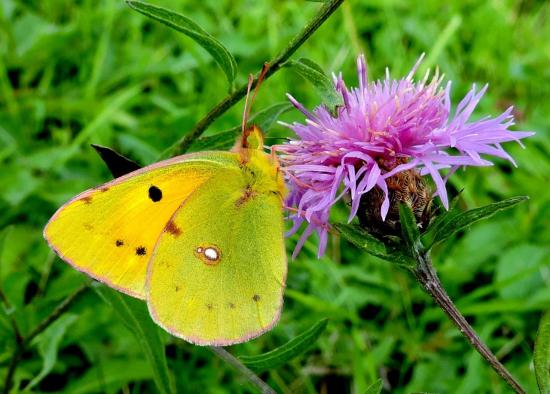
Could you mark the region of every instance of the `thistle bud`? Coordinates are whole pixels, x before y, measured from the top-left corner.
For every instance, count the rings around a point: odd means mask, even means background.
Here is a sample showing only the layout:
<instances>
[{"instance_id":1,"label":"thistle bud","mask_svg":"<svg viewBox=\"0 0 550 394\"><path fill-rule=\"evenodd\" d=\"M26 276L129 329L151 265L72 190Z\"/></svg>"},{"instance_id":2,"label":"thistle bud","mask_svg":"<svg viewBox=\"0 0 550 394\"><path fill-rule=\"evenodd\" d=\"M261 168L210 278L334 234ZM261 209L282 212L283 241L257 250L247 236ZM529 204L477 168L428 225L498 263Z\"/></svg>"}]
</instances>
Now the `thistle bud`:
<instances>
[{"instance_id":1,"label":"thistle bud","mask_svg":"<svg viewBox=\"0 0 550 394\"><path fill-rule=\"evenodd\" d=\"M426 228L430 221L432 213L432 191L418 171L413 169L392 175L387 181L390 205L386 217L384 221L380 213L380 208L385 198L384 193L378 188L374 188L364 195L361 201L357 215L361 227L374 234L379 236L390 235L399 235L401 232L399 221L399 203L406 203L411 207L417 222L421 228Z\"/></svg>"}]
</instances>

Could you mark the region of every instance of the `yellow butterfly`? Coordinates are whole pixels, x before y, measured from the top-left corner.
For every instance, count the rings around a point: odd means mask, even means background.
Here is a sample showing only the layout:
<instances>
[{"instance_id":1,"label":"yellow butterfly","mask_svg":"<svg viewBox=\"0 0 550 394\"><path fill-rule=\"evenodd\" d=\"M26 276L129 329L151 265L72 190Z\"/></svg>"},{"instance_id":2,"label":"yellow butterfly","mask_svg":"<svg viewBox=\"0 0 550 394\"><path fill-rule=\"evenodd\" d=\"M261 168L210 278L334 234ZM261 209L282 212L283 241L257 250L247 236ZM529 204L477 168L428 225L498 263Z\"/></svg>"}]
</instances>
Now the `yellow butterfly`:
<instances>
[{"instance_id":1,"label":"yellow butterfly","mask_svg":"<svg viewBox=\"0 0 550 394\"><path fill-rule=\"evenodd\" d=\"M243 135L231 152L216 151L187 154L150 165L80 194L61 207L50 220L44 230L44 236L53 250L63 259L77 269L117 290L146 301L152 318L167 331L194 344L223 346L247 341L271 329L278 320L282 308L287 266L283 229L283 202L285 188L276 157L264 152L261 132L255 127L243 128Z\"/></svg>"}]
</instances>

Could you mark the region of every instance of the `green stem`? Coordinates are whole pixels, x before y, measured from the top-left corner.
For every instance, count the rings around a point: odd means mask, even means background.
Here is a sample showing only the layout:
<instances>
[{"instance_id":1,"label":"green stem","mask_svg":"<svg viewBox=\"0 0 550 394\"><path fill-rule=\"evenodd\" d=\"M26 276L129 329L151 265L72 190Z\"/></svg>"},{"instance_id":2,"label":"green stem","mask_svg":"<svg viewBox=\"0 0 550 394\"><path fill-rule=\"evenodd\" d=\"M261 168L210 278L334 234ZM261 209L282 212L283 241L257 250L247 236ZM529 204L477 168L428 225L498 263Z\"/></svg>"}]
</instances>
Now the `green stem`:
<instances>
[{"instance_id":1,"label":"green stem","mask_svg":"<svg viewBox=\"0 0 550 394\"><path fill-rule=\"evenodd\" d=\"M79 287L57 306L52 312L52 313L39 323L23 341L23 345L28 345L32 339L33 339L42 332L50 325L61 316L64 312L68 310L75 300L83 293L89 289L89 283L85 283Z\"/></svg>"},{"instance_id":2,"label":"green stem","mask_svg":"<svg viewBox=\"0 0 550 394\"><path fill-rule=\"evenodd\" d=\"M525 392L521 386L501 362L496 357L487 346L479 337L467 321L454 304L443 287L432 263L429 254L423 253L417 257L417 265L412 271L418 281L424 289L435 301L447 315L469 342L514 391L519 394L524 394Z\"/></svg>"},{"instance_id":3,"label":"green stem","mask_svg":"<svg viewBox=\"0 0 550 394\"><path fill-rule=\"evenodd\" d=\"M276 392L268 385L243 364L239 360L226 350L222 347L218 347L210 346L210 350L223 360L230 364L239 371L255 386L264 394L275 394Z\"/></svg>"},{"instance_id":4,"label":"green stem","mask_svg":"<svg viewBox=\"0 0 550 394\"><path fill-rule=\"evenodd\" d=\"M183 153L189 148L194 140L202 135L202 134L214 121L222 115L246 95L247 89L247 84L244 84L227 96L213 108L197 123L193 129L164 152L161 157L167 157ZM279 70L295 51L326 21L343 2L345 0L330 0L323 5L317 14L304 28L301 32L297 34L281 52L268 62L270 66L263 79L267 79ZM258 83L259 72L254 78L252 88Z\"/></svg>"},{"instance_id":5,"label":"green stem","mask_svg":"<svg viewBox=\"0 0 550 394\"><path fill-rule=\"evenodd\" d=\"M13 330L17 346L20 346L23 340L23 338L20 331L16 321L15 320L12 314L10 317L10 313L13 308L9 301L3 292L1 288L0 291L0 299L3 305Z\"/></svg>"},{"instance_id":6,"label":"green stem","mask_svg":"<svg viewBox=\"0 0 550 394\"><path fill-rule=\"evenodd\" d=\"M12 357L5 380L4 389L3 393L8 394L13 383L13 379L17 366L23 355L23 354L27 347L34 338L41 333L62 315L66 311L67 311L77 298L88 289L89 284L87 283L78 288L72 293L55 308L50 315L49 315L36 326L26 337L22 338Z\"/></svg>"}]
</instances>

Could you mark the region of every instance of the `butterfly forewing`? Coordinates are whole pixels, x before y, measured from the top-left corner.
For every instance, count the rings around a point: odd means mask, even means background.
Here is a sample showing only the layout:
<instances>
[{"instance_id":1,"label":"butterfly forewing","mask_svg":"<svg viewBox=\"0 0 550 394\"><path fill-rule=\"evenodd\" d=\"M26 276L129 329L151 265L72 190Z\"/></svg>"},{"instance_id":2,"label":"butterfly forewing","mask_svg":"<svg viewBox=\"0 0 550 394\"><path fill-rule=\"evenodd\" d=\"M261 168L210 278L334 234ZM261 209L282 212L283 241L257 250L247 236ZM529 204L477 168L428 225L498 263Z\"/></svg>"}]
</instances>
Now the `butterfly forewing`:
<instances>
[{"instance_id":1,"label":"butterfly forewing","mask_svg":"<svg viewBox=\"0 0 550 394\"><path fill-rule=\"evenodd\" d=\"M234 163L235 154L218 152L214 153L203 152L199 154L181 156L146 167L98 187L82 193L60 208L49 222L44 231L44 236L58 255L79 270L121 291L139 298L145 298L145 284L147 265L159 237L172 215L189 195L229 162Z\"/></svg>"}]
</instances>

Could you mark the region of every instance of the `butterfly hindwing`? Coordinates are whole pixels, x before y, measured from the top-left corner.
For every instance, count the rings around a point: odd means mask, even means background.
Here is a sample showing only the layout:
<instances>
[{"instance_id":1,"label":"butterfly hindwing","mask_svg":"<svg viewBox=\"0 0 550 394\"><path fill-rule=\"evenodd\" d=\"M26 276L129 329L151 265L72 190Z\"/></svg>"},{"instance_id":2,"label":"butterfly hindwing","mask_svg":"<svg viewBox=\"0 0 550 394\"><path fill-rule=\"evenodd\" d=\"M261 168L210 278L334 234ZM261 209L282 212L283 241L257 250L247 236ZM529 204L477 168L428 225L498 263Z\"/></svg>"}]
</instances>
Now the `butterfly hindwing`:
<instances>
[{"instance_id":1,"label":"butterfly hindwing","mask_svg":"<svg viewBox=\"0 0 550 394\"><path fill-rule=\"evenodd\" d=\"M160 238L155 250L149 269L147 281L147 299L151 314L157 323L173 334L196 344L221 346L241 342L259 335L273 326L279 317L282 306L286 274L286 255L284 247L283 222L280 195L274 192L259 192L248 184L240 168L233 167L222 172L205 182L190 195L175 214Z\"/></svg>"},{"instance_id":2,"label":"butterfly hindwing","mask_svg":"<svg viewBox=\"0 0 550 394\"><path fill-rule=\"evenodd\" d=\"M204 152L181 156L140 169L96 188L83 192L60 208L49 222L44 231L44 236L58 255L79 270L125 293L140 298L145 298L145 284L147 265L159 236L174 213L186 198L195 190L229 162L233 164L235 154L218 152Z\"/></svg>"}]
</instances>

